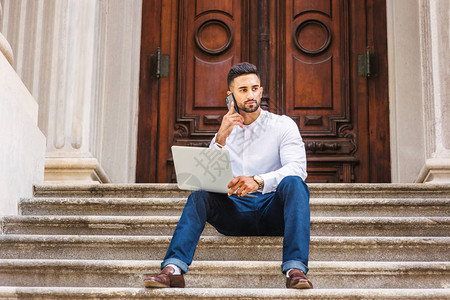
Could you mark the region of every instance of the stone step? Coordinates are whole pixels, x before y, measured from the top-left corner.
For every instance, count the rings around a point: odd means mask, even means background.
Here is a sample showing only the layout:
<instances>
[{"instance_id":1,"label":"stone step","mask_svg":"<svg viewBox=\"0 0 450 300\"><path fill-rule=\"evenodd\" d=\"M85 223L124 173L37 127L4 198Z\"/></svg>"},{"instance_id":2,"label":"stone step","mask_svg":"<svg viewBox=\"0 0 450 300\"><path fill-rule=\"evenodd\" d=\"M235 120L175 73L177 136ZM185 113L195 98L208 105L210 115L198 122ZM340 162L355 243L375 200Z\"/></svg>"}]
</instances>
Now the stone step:
<instances>
[{"instance_id":1,"label":"stone step","mask_svg":"<svg viewBox=\"0 0 450 300\"><path fill-rule=\"evenodd\" d=\"M74 235L172 235L180 217L174 216L71 216L9 216L2 219L1 229L4 234L37 234ZM311 235L316 236L448 236L450 231L450 217L375 217L371 218L365 217L311 217ZM209 223L205 228L203 235L220 235Z\"/></svg>"},{"instance_id":2,"label":"stone step","mask_svg":"<svg viewBox=\"0 0 450 300\"><path fill-rule=\"evenodd\" d=\"M360 184L353 183L349 184L316 184L308 184L311 192L311 197L326 198L432 198L449 198L450 192L450 185L446 184ZM188 191L183 191L179 190L176 184L101 184L75 185L53 184L47 184L43 185L37 185L33 188L35 197L56 197L60 198L71 197L104 197L127 198L143 198L166 197L186 197L191 193Z\"/></svg>"},{"instance_id":3,"label":"stone step","mask_svg":"<svg viewBox=\"0 0 450 300\"><path fill-rule=\"evenodd\" d=\"M147 215L160 216L180 215L187 198L174 197L170 198L37 198L23 199L18 206L22 215L106 215L129 216L143 216ZM314 198L310 198L311 215L327 217L403 217L450 216L450 198L369 198Z\"/></svg>"},{"instance_id":4,"label":"stone step","mask_svg":"<svg viewBox=\"0 0 450 300\"><path fill-rule=\"evenodd\" d=\"M25 286L110 287L142 287L144 278L149 274L159 274L160 261L94 261L72 260L0 260L0 282L5 286ZM316 261L310 263L308 277L313 283L315 289L381 288L450 288L449 275L450 262L342 262ZM286 277L280 273L280 262L230 261L197 261L192 264L189 271L185 276L186 287L193 288L281 288L285 287Z\"/></svg>"},{"instance_id":5,"label":"stone step","mask_svg":"<svg viewBox=\"0 0 450 300\"><path fill-rule=\"evenodd\" d=\"M262 289L222 288L196 288L174 289L155 289L133 288L99 288L67 287L0 287L0 299L31 299L35 300L40 299L50 300L59 299L69 299L73 300L84 299L200 299L204 300L209 299L314 299L326 300L333 299L449 299L450 295L450 289L417 289L413 288L409 289L317 289L305 290L281 289L274 289L266 288Z\"/></svg>"},{"instance_id":6,"label":"stone step","mask_svg":"<svg viewBox=\"0 0 450 300\"><path fill-rule=\"evenodd\" d=\"M105 236L97 235L85 236L73 235L63 236L41 235L0 235L0 258L7 259L90 259L107 260L111 259L126 260L161 260L167 250L171 237L167 236ZM450 244L450 237L344 237L312 236L310 250L310 260L323 261L331 260L340 261L448 261L448 251ZM200 238L194 260L273 260L280 261L282 254L282 237L241 237L205 236Z\"/></svg>"}]
</instances>

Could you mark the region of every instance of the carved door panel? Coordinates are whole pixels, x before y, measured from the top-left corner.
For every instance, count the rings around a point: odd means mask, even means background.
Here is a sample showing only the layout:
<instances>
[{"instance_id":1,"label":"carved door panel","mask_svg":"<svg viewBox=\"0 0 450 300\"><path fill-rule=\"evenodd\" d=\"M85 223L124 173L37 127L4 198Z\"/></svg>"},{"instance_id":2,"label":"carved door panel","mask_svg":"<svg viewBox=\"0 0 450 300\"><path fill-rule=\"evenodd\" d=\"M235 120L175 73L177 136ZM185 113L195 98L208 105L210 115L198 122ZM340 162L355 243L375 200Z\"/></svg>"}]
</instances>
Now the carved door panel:
<instances>
[{"instance_id":1,"label":"carved door panel","mask_svg":"<svg viewBox=\"0 0 450 300\"><path fill-rule=\"evenodd\" d=\"M161 35L152 39L162 39L161 53L170 55L170 69L168 78L158 78L149 74L145 80L141 74L141 103L145 97L159 104L154 104L153 113L159 116L157 123L146 111L140 114L139 136L143 145L148 146L146 134L156 134L153 144L148 148L142 148L138 140L137 182L171 182L175 180L170 145L207 146L220 125L222 116L226 113L225 97L227 89L226 78L228 71L232 65L244 60L248 60L249 29L248 12L249 1L243 0L222 0L218 1L202 0L191 1L187 0L154 0L144 2L143 12L160 7L160 24L155 24L155 20L143 19L143 34L150 34L150 28L159 31ZM142 45L142 56L146 60L150 51L156 51L156 42L153 48L148 45L153 42L146 40ZM153 83L154 89L158 89L158 96L148 94L149 81ZM145 72L153 67L146 65L140 72ZM154 130L145 130L140 126L158 128ZM144 33L145 28L149 29L149 33ZM157 148L153 153L149 148ZM142 161L147 167L139 165ZM153 157L146 161L145 157ZM177 31L171 31L174 26ZM156 166L151 168L148 164ZM141 66L146 64L141 61Z\"/></svg>"},{"instance_id":2,"label":"carved door panel","mask_svg":"<svg viewBox=\"0 0 450 300\"><path fill-rule=\"evenodd\" d=\"M341 0L332 1L326 0L295 0L286 2L286 7L279 10L283 12L279 17L285 20L285 27L279 29L284 33L285 46L282 53L283 61L283 96L280 105L281 111L293 118L297 123L304 138L306 149L308 153L309 179L320 182L351 182L355 180L354 170L359 161L356 155L360 142L354 131L357 127L354 111L352 108L353 98L351 94L350 78L351 52L353 46L351 38L351 22L361 19L356 17L352 20L349 1Z\"/></svg>"},{"instance_id":3,"label":"carved door panel","mask_svg":"<svg viewBox=\"0 0 450 300\"><path fill-rule=\"evenodd\" d=\"M248 58L247 50L248 44L248 24L242 13L246 11L246 1L235 0L215 1L202 0L204 1L180 1L180 19L183 25L179 30L178 74L176 127L175 139L176 143L200 146L205 144L205 140L211 139L211 134L215 133L220 125L222 116L226 111L224 96L227 90L226 77L231 66L241 61L244 57Z\"/></svg>"},{"instance_id":4,"label":"carved door panel","mask_svg":"<svg viewBox=\"0 0 450 300\"><path fill-rule=\"evenodd\" d=\"M176 104L177 108L173 144L180 145L207 147L212 137L220 126L222 116L226 114L225 97L227 89L226 78L228 72L232 65L248 58L248 41L249 25L247 16L248 8L248 1L234 0L216 1L202 0L192 1L187 0L179 2L180 23L184 25L179 27L178 66L178 83ZM167 166L171 171L173 167L172 159L168 155ZM173 170L169 175L168 180L175 180Z\"/></svg>"},{"instance_id":5,"label":"carved door panel","mask_svg":"<svg viewBox=\"0 0 450 300\"><path fill-rule=\"evenodd\" d=\"M369 0L350 1L346 0L292 0L278 3L277 32L283 34L284 41L278 40L277 51L283 53L273 53L271 57L280 57L278 87L284 87L277 91L276 98L282 101L277 103L279 113L287 114L296 121L304 138L308 160L308 181L313 182L390 182L390 152L388 143L389 133L387 82L387 68L385 8L383 1ZM358 75L358 58L368 49L377 53L377 73L371 78ZM372 57L372 66L375 61Z\"/></svg>"},{"instance_id":6,"label":"carved door panel","mask_svg":"<svg viewBox=\"0 0 450 300\"><path fill-rule=\"evenodd\" d=\"M227 89L226 76L230 67L237 62L250 61L258 66L264 88L263 107L275 113L288 115L296 121L304 138L307 151L309 182L377 182L389 181L389 148L385 146L388 134L387 92L369 93L387 86L387 73L384 67L379 68L377 80L357 76L356 62L358 54L364 54L368 45L373 50L385 51L386 36L382 34L374 40L376 26L371 23L376 13L383 13L384 5L382 1L368 0L292 0L282 1L254 0L195 0L145 0L143 10L140 104L137 173L137 182L173 182L175 178L170 150L170 145L207 146L220 124L221 118L226 112L224 97ZM159 46L163 55L170 55L170 66L167 77L157 77L151 73L155 64L151 57ZM371 161L377 162L377 168L372 167ZM381 29L386 25L381 21Z\"/></svg>"}]
</instances>

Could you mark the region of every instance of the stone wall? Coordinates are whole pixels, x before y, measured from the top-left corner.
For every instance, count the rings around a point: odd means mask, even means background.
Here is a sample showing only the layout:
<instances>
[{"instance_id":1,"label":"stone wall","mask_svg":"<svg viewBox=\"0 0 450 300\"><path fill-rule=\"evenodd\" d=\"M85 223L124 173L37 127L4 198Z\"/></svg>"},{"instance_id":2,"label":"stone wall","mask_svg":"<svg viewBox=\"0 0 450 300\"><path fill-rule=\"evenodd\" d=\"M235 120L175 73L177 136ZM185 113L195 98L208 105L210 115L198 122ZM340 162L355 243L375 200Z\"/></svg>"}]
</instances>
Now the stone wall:
<instances>
[{"instance_id":1,"label":"stone wall","mask_svg":"<svg viewBox=\"0 0 450 300\"><path fill-rule=\"evenodd\" d=\"M18 213L18 199L25 197L31 197L33 193L33 184L42 183L44 172L45 144L45 137L37 126L38 108L37 104L11 65L13 61L13 53L4 36L0 32L0 148L0 215L14 215ZM2 11L0 6L0 21Z\"/></svg>"}]
</instances>

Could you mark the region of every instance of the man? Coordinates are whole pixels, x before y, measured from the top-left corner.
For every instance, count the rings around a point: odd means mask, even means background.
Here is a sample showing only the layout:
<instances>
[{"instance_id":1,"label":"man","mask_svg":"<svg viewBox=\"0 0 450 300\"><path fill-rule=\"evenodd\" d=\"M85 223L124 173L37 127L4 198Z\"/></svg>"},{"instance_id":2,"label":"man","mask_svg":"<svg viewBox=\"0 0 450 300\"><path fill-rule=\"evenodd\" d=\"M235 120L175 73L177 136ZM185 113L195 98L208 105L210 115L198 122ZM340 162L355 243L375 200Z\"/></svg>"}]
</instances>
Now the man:
<instances>
[{"instance_id":1,"label":"man","mask_svg":"<svg viewBox=\"0 0 450 300\"><path fill-rule=\"evenodd\" d=\"M144 282L146 287L185 287L183 274L187 272L192 261L197 244L206 222L211 223L221 234L233 236L284 236L283 245L283 262L280 269L286 276L286 287L291 288L312 288L312 283L306 278L309 250L310 228L309 190L304 181L306 177L306 158L304 145L297 126L293 120L286 116L281 116L262 110L260 106L263 89L255 66L248 63L240 63L230 69L227 80L229 89L228 94L233 94L240 112L234 114L234 103L223 118L221 125L210 145L211 148L224 148L229 150L234 179L228 185L229 190L228 195L201 191L196 191L190 195L174 233L171 243L161 266L162 270L159 275L146 278ZM250 193L257 197L253 198L245 197Z\"/></svg>"}]
</instances>

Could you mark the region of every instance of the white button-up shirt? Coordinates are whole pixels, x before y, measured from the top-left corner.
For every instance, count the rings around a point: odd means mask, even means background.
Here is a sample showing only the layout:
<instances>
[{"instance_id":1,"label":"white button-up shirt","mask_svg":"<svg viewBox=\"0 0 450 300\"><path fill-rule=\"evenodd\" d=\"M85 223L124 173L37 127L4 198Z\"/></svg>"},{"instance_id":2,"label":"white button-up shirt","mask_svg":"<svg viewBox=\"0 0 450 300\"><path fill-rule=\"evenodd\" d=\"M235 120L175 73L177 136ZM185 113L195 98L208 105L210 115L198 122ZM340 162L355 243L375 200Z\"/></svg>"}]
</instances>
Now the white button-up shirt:
<instances>
[{"instance_id":1,"label":"white button-up shirt","mask_svg":"<svg viewBox=\"0 0 450 300\"><path fill-rule=\"evenodd\" d=\"M233 175L234 177L241 176L249 176L260 175L264 181L264 188L260 190L263 194L275 191L278 185L285 176L294 175L301 177L304 181L307 177L306 166L306 157L305 148L300 133L296 124L290 117L278 115L262 110L260 116L252 123L243 127L235 126L226 141L225 149L229 150ZM210 143L210 148L219 148L214 144L217 134Z\"/></svg>"}]
</instances>

